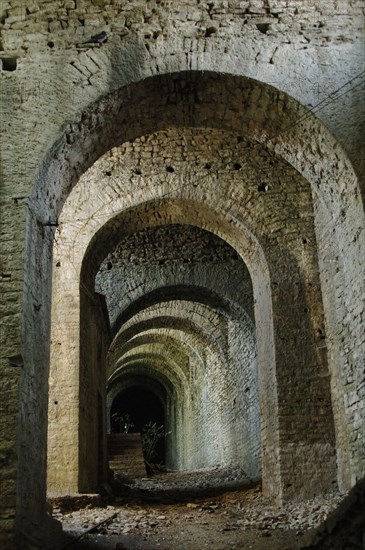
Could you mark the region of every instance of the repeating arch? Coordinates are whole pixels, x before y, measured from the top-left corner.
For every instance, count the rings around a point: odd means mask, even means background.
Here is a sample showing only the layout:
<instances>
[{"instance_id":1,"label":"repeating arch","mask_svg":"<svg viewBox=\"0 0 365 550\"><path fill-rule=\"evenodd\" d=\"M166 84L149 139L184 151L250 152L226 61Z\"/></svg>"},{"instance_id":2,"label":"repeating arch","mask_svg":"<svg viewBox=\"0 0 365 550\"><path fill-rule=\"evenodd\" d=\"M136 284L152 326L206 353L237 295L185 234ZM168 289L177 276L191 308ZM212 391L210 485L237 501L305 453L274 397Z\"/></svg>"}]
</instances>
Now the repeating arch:
<instances>
[{"instance_id":1,"label":"repeating arch","mask_svg":"<svg viewBox=\"0 0 365 550\"><path fill-rule=\"evenodd\" d=\"M25 279L30 282L36 279L36 270L43 269L44 278L37 288L39 294L47 297L43 322L46 333L49 320L50 288L50 258L52 234L43 240L37 228L37 219L57 219L68 193L80 176L102 153L126 140L170 126L182 126L217 127L248 134L258 143L262 142L274 154L285 159L307 178L314 190L314 208L319 257L322 264L328 262L328 244L330 234L334 239L335 260L328 268L329 277L321 282L324 294L331 295L330 286L335 278L338 285L335 304L325 303L325 311L329 333L333 335L331 347L334 384L333 395L339 446L342 451L342 478L354 479L357 466L350 460L341 430L344 406L341 402L342 378L347 365L339 362L339 346L348 346L352 349L360 349L360 325L354 317L348 318L347 304L352 302L352 286L362 288L363 280L360 258L363 247L363 211L359 197L357 180L348 159L334 139L318 120L308 114L303 107L272 87L238 76L220 75L208 73L182 73L152 78L112 93L88 108L76 124L67 128L56 144L52 146L34 183L27 226L27 252L36 262L25 266ZM25 325L35 328L36 320L32 312L34 299L27 288L24 299L25 309ZM143 106L140 127L134 125L133 134L128 133L136 100ZM233 218L219 234L232 242L240 224ZM26 419L33 406L25 399L22 405L21 415L23 422L21 431L27 431ZM258 268L247 256L248 247L240 246L241 253L250 265L253 281L258 281L255 272ZM270 286L267 281L255 288L255 296L268 296ZM258 319L258 331L269 332L267 351L273 350L272 325L262 329ZM34 353L24 336L24 354L33 363ZM46 417L43 406L39 424L44 446L44 438ZM26 503L27 485L19 480L20 499ZM27 393L32 375L31 371L24 376L22 393ZM265 309L261 318L263 326L273 316ZM345 267L349 261L353 265L351 285ZM345 329L343 340L337 338L338 327L343 325ZM318 135L318 148L313 148L312 135ZM272 463L279 462L278 454L272 453ZM341 215L342 210L353 213L353 217ZM267 403L275 409L276 398ZM275 481L270 487L273 492L278 485ZM203 221L202 226L208 228L213 226ZM295 122L304 114L302 124ZM335 277L336 268L341 275ZM162 106L165 116L161 118ZM227 90L236 90L233 95ZM46 386L46 379L40 385Z\"/></svg>"}]
</instances>

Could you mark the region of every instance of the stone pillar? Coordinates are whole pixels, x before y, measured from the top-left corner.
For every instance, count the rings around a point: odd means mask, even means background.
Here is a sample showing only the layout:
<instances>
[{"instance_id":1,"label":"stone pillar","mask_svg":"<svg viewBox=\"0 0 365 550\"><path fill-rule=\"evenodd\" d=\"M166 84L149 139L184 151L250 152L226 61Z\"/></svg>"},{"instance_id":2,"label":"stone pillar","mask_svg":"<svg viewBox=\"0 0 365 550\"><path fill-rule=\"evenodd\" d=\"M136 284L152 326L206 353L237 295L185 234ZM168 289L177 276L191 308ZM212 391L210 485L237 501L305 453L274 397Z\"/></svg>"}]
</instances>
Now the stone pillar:
<instances>
[{"instance_id":1,"label":"stone pillar","mask_svg":"<svg viewBox=\"0 0 365 550\"><path fill-rule=\"evenodd\" d=\"M24 361L21 345L21 315L23 287L23 243L24 203L20 204L11 199L12 190L6 188L5 179L2 183L2 193L0 205L0 258L1 262L0 285L0 303L1 313L0 336L0 391L1 395L0 404L0 459L1 463L0 482L0 547L6 549L14 547L14 533L16 498L16 486L18 459L18 445L17 428L19 416L19 389L20 379L24 370Z\"/></svg>"},{"instance_id":2,"label":"stone pillar","mask_svg":"<svg viewBox=\"0 0 365 550\"><path fill-rule=\"evenodd\" d=\"M298 500L312 497L336 489L336 460L334 427L328 371L327 358L322 349L319 330L323 323L321 298L319 286L314 286L310 283L291 279L284 284L278 284L273 286L273 305L275 336L276 368L278 399L278 457L280 465L280 497L284 500L294 498Z\"/></svg>"},{"instance_id":3,"label":"stone pillar","mask_svg":"<svg viewBox=\"0 0 365 550\"><path fill-rule=\"evenodd\" d=\"M64 254L59 255L55 245L54 256L54 270L52 294L51 346L49 385L48 443L47 456L47 490L49 494L70 494L77 493L79 489L79 459L78 455L79 435L79 374L80 352L80 296L72 253L65 246Z\"/></svg>"}]
</instances>

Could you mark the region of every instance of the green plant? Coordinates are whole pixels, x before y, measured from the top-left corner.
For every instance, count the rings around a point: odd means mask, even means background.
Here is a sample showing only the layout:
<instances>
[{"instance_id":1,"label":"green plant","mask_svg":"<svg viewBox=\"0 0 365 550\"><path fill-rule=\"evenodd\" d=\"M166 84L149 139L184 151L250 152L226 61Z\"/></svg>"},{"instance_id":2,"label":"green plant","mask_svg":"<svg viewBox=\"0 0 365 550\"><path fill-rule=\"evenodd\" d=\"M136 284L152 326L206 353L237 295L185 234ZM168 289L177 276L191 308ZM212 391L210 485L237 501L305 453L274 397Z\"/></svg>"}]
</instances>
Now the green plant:
<instances>
[{"instance_id":1,"label":"green plant","mask_svg":"<svg viewBox=\"0 0 365 550\"><path fill-rule=\"evenodd\" d=\"M130 429L134 427L134 424L131 419L128 413L122 414L124 415L120 415L117 413L113 413L112 417L119 428L119 433L124 433L124 434L128 433Z\"/></svg>"},{"instance_id":2,"label":"green plant","mask_svg":"<svg viewBox=\"0 0 365 550\"><path fill-rule=\"evenodd\" d=\"M159 440L164 437L164 429L163 425L159 426L153 421L149 421L144 427L141 434L142 438L143 454L146 463L150 468L153 461L157 454L156 447Z\"/></svg>"}]
</instances>

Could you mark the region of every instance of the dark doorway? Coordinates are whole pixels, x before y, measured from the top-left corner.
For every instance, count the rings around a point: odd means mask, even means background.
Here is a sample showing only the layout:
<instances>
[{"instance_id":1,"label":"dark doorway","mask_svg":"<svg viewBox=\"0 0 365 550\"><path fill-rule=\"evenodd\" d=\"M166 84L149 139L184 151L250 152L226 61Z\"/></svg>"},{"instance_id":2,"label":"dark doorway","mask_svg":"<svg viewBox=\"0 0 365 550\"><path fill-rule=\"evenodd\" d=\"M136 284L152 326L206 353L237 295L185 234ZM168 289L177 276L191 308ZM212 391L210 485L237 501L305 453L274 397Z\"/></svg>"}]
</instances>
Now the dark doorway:
<instances>
[{"instance_id":1,"label":"dark doorway","mask_svg":"<svg viewBox=\"0 0 365 550\"><path fill-rule=\"evenodd\" d=\"M165 414L163 405L160 399L150 390L142 386L134 386L123 391L116 396L112 404L110 413L111 417L111 433L120 433L120 425L118 418L128 415L130 420L133 425L128 428L128 433L142 433L146 425L151 422L155 423L158 427L165 426ZM156 454L154 460L155 464L165 464L165 439L163 436L158 442L156 446Z\"/></svg>"}]
</instances>

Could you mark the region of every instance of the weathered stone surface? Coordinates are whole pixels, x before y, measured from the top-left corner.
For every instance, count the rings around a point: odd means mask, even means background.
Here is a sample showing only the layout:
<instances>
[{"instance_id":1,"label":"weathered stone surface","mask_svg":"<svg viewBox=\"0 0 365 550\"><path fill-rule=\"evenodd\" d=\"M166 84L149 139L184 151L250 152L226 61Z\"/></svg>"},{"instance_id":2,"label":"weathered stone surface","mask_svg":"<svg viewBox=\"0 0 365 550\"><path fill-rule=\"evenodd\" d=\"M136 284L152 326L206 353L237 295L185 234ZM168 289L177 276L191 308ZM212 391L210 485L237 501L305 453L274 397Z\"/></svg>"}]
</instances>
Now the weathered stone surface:
<instances>
[{"instance_id":1,"label":"weathered stone surface","mask_svg":"<svg viewBox=\"0 0 365 550\"><path fill-rule=\"evenodd\" d=\"M338 483L347 489L364 475L364 246L364 213L360 195L364 180L364 157L361 150L364 127L363 89L363 41L364 1L241 1L205 3L188 0L179 3L102 1L96 3L56 0L32 3L14 0L0 4L1 125L0 248L1 271L1 441L2 473L0 545L13 548L16 480L18 530L42 540L45 511L48 386L60 383L74 388L74 395L63 404L63 418L78 426L80 397L90 420L98 397L79 396L79 284L82 258L78 258L99 231L100 242L90 248L96 253L82 279L90 291L101 263L118 243L109 220L123 212L127 236L155 224L190 223L226 239L244 259L253 279L259 372L271 373L267 379L259 376L260 390L272 397L261 402L262 447L273 451L263 458L263 471L273 471L279 462L286 496L301 496L293 489L313 472L312 463L334 468L332 406L337 450ZM68 322L50 328L53 236L64 236L65 257L77 256L59 268L68 274L53 291ZM63 342L58 360L74 367L58 380L49 380L49 340ZM97 331L91 312L84 330L83 363L91 351L93 366L87 374L94 388L98 350L85 348ZM77 216L65 225L67 209L61 210L68 196L75 200ZM319 469L312 486L331 483L333 476ZM90 37L105 29L109 37L106 44L89 44ZM8 358L22 355L24 367L10 367ZM109 156L86 172L101 155L112 150ZM124 214L133 207L141 208L136 216ZM154 202L156 211L140 204ZM274 476L272 492L280 483ZM84 179L70 191L85 171ZM279 429L283 439L278 446Z\"/></svg>"},{"instance_id":2,"label":"weathered stone surface","mask_svg":"<svg viewBox=\"0 0 365 550\"><path fill-rule=\"evenodd\" d=\"M245 323L239 318L239 329L230 328L226 375L215 359L202 368L207 374L205 382L198 382L203 394L195 400L190 422L178 415L179 430L173 430L174 438L181 439L182 457L172 459L175 466L194 468L206 462L210 465L238 460L232 438L225 444L224 434L228 428L238 431L242 416L242 387L252 389L251 403L258 403L256 396L260 394L264 486L267 493L286 496L315 491L334 482L334 457L328 380L324 376L320 383L312 384L314 363L320 372L326 372L325 356L317 352L318 331L323 329L310 194L306 181L285 163L275 164L266 151L257 152L247 142L230 133L182 130L162 132L108 153L85 173L65 204L56 238L55 260L54 295L54 315L56 326L71 302L76 306L78 299L78 272L90 293L101 261L106 258L97 278L97 289L108 296L111 319L117 329L116 319L136 303L160 290L160 300L173 284L177 288L175 298L179 297L179 287L200 285L237 307L250 310L250 286L245 291L244 280L248 278L247 269L238 262L232 270L227 263L227 257L236 253L226 247L222 264L215 272L211 262L212 254L222 254L224 247L216 242L214 250L199 258L199 249L208 237L194 231L194 251L188 252L194 269L184 262L183 242L189 243L189 230L175 230L175 236L181 243L177 246L165 244L176 223L198 225L224 237L245 259L251 273L253 291L263 284L262 292L256 296L256 318L258 342L259 374L252 387L252 368L256 344L250 343ZM162 356L177 364L182 361L182 373L193 360L185 349L174 346L170 336L136 336L118 350L114 360L119 364L137 357ZM276 373L267 347L270 321L264 312L268 298L264 281L271 272L276 346ZM226 197L232 197L228 209L237 224L244 223L260 244L243 247L244 231L242 226L233 237L230 225L226 228L218 213L227 211ZM67 373L78 363L76 346L74 358L70 354L72 341L66 331L62 339L67 357L63 356L62 348L55 346L55 362ZM196 433L192 425L200 426L203 420L206 427L206 446L197 440L198 453L194 455L189 431ZM245 464L253 478L257 476L257 434L240 440L252 441L254 452ZM311 472L319 454L326 457L327 475L321 470L315 479ZM275 416L276 384L278 380L282 392L291 396L291 400L279 402L279 417ZM246 418L248 432L258 434L257 407ZM303 461L296 480L290 465L299 459L296 453L312 458ZM287 482L273 482L279 466L275 456L280 446L281 476L288 476ZM241 331L246 335L241 337L251 351L245 354L237 336ZM254 246L262 247L268 265L263 264ZM301 325L290 328L289 319L301 316ZM210 205L211 211L197 206L196 201ZM150 202L156 195L161 197L157 207ZM280 434L285 442L282 446L274 441ZM153 154L153 149L165 151L163 157ZM322 401L321 416L317 409L317 399ZM271 183L261 191L263 178ZM151 228L168 223L166 230ZM99 199L88 201L92 186L96 186L90 195ZM305 319L305 312L310 310L311 321ZM73 441L77 442L78 432L76 424ZM164 202L165 195L177 198ZM181 407L190 409L183 398ZM256 171L262 163L259 181ZM217 441L214 452L209 444ZM175 419L177 412L171 410L171 417ZM120 189L129 189L126 197ZM168 372L165 360L162 371ZM280 417L279 429L274 425ZM151 245L145 244L148 234ZM62 290L67 290L66 302ZM303 485L304 470L307 482Z\"/></svg>"},{"instance_id":3,"label":"weathered stone surface","mask_svg":"<svg viewBox=\"0 0 365 550\"><path fill-rule=\"evenodd\" d=\"M365 504L365 481L363 478L354 486L346 497L340 504L336 510L334 510L322 524L308 533L303 542L303 548L310 550L328 549L339 550L351 544L351 546L361 548L363 545L365 533L365 514L364 510Z\"/></svg>"}]
</instances>

